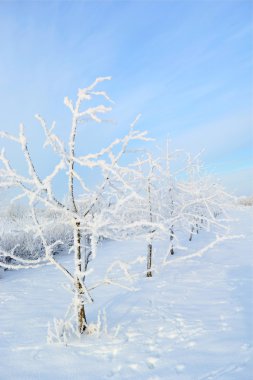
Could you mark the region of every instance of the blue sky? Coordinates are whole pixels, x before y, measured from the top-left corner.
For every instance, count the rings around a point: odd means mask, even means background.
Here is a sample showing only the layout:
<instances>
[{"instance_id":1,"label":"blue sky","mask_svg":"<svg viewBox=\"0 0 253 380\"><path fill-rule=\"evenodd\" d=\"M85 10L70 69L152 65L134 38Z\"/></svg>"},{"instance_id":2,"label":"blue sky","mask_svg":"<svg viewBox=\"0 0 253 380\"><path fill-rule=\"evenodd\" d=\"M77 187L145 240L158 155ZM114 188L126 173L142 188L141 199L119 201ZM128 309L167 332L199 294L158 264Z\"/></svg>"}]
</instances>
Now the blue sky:
<instances>
[{"instance_id":1,"label":"blue sky","mask_svg":"<svg viewBox=\"0 0 253 380\"><path fill-rule=\"evenodd\" d=\"M49 122L56 120L60 134L68 135L69 115L63 104L64 95L74 97L77 88L86 86L98 76L111 75L114 80L105 86L116 103L113 116L119 122L112 125L93 128L83 135L85 149L94 151L114 138L126 133L130 122L141 111L142 117L138 127L147 130L161 144L169 134L174 148L183 148L193 153L205 149L203 156L208 168L219 175L230 189L240 194L253 192L252 187L252 21L253 2L247 1L116 1L47 1L26 1L10 2L0 1L0 129L15 133L21 120L25 124L29 138L34 139L32 150L36 163L43 173L50 165L51 155L41 158L39 129L33 115L40 112ZM18 154L12 149L12 159L18 159Z\"/></svg>"}]
</instances>

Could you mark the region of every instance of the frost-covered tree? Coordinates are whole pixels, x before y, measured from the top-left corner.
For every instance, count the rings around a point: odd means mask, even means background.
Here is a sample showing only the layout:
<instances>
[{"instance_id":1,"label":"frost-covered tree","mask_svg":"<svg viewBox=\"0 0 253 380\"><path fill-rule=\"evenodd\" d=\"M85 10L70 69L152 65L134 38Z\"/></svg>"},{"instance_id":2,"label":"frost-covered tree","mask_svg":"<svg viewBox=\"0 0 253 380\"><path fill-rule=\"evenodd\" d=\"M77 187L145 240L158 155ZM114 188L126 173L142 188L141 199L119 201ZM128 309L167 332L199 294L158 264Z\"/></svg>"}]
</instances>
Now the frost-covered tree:
<instances>
[{"instance_id":1,"label":"frost-covered tree","mask_svg":"<svg viewBox=\"0 0 253 380\"><path fill-rule=\"evenodd\" d=\"M120 165L120 161L131 141L136 140L147 140L145 132L135 131L135 121L131 126L128 134L121 139L117 139L107 146L96 153L85 154L77 153L78 130L82 127L83 123L103 123L102 115L111 111L111 100L105 91L97 90L97 85L112 78L104 77L95 80L90 86L78 90L77 97L75 103L67 97L63 100L71 113L71 122L67 144L54 132L55 122L50 128L41 116L35 115L45 135L44 147L49 146L58 158L58 162L52 170L46 177L42 178L36 167L31 155L23 124L19 127L19 135L15 136L5 132L0 132L0 137L11 141L19 146L24 156L27 167L27 174L22 174L15 170L3 148L0 155L0 161L2 165L0 171L1 187L14 187L18 189L19 193L16 199L26 198L29 204L32 221L32 230L42 246L43 256L23 258L18 254L19 247L15 246L10 251L0 247L1 266L13 269L33 267L49 262L53 264L64 273L71 282L74 290L74 303L76 314L76 320L79 333L83 333L87 326L85 302L92 302L85 280L90 254L83 248L83 239L89 238L92 253L94 258L96 243L102 230L101 225L107 230L110 225L106 221L106 208L110 209L110 216L118 206L119 196L114 196L114 203L111 209L109 203L103 202L103 196L112 184L112 178L116 179L121 188L127 188L129 198L131 194L131 187L126 184L124 177L127 168ZM58 262L54 254L55 247L63 244L61 240L49 240L47 234L48 222L41 219L39 209L45 209L49 212L58 214L66 225L71 228L73 235L73 244L70 250L74 252L74 272L72 273ZM64 201L59 200L53 186L58 175L64 173L68 188L68 194ZM95 169L101 170L100 182L95 189L89 186L82 174L82 168ZM107 104L95 103L98 98L103 98ZM11 263L3 262L6 257L10 257ZM99 213L99 208L103 206L103 213ZM115 191L116 195L120 191Z\"/></svg>"},{"instance_id":2,"label":"frost-covered tree","mask_svg":"<svg viewBox=\"0 0 253 380\"><path fill-rule=\"evenodd\" d=\"M143 194L143 200L136 205L135 208L137 212L142 218L148 222L148 228L145 232L145 239L147 243L147 277L152 277L153 246L153 242L156 238L160 238L165 233L164 220L162 219L161 206L161 185L159 176L160 172L159 158L155 159L149 151L144 159L138 161L138 178L136 183L139 188L138 191Z\"/></svg>"},{"instance_id":3,"label":"frost-covered tree","mask_svg":"<svg viewBox=\"0 0 253 380\"><path fill-rule=\"evenodd\" d=\"M206 231L223 234L228 230L229 215L228 215L227 211L231 204L233 197L226 193L222 186L213 178L205 173L204 174L203 165L200 161L199 155L193 157L188 154L185 175L187 177L179 182L178 186L181 192L183 203L182 223L189 236L189 240L191 241L194 235L198 234L201 229Z\"/></svg>"},{"instance_id":4,"label":"frost-covered tree","mask_svg":"<svg viewBox=\"0 0 253 380\"><path fill-rule=\"evenodd\" d=\"M162 210L162 182L160 177L161 171L159 162L160 158L154 158L151 152L146 152L134 162L124 176L125 181L133 191L128 194L122 191L120 201L117 205L117 210L116 214L122 223L115 223L121 226L121 231L117 232L116 236L120 236L124 239L144 240L146 244L146 269L145 273L147 277L152 277L153 255L154 251L153 244L155 240L166 239L169 233Z\"/></svg>"}]
</instances>

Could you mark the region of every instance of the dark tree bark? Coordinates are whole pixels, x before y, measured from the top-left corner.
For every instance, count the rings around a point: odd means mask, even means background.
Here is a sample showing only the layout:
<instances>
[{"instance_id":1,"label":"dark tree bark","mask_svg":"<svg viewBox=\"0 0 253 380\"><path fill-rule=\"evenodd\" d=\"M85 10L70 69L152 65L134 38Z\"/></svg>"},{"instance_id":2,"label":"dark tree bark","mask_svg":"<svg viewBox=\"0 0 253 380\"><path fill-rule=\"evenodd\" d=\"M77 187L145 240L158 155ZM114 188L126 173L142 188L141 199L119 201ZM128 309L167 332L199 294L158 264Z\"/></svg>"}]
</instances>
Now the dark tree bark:
<instances>
[{"instance_id":1,"label":"dark tree bark","mask_svg":"<svg viewBox=\"0 0 253 380\"><path fill-rule=\"evenodd\" d=\"M171 241L170 254L173 255L174 255L174 249L172 241L173 241L174 236L173 225L170 229L170 243Z\"/></svg>"},{"instance_id":2,"label":"dark tree bark","mask_svg":"<svg viewBox=\"0 0 253 380\"><path fill-rule=\"evenodd\" d=\"M82 284L80 279L77 275L76 277L76 281L77 303L77 311L78 329L81 335L85 330L87 325L87 323L85 310L84 303L84 293ZM77 268L76 268L80 274L82 272L81 255L81 237L80 222L76 220L75 225L74 237L75 247L75 256Z\"/></svg>"},{"instance_id":3,"label":"dark tree bark","mask_svg":"<svg viewBox=\"0 0 253 380\"><path fill-rule=\"evenodd\" d=\"M148 244L147 261L147 277L152 277L152 273L151 269L152 265L152 252L153 250L152 243L150 243ZM151 224L153 221L152 202L151 199L151 182L149 177L148 179L148 194L149 212L149 217ZM151 231L151 236L153 235L154 231Z\"/></svg>"},{"instance_id":4,"label":"dark tree bark","mask_svg":"<svg viewBox=\"0 0 253 380\"><path fill-rule=\"evenodd\" d=\"M194 229L193 225L191 228L190 238L189 236L189 241L193 241L192 240Z\"/></svg>"},{"instance_id":5,"label":"dark tree bark","mask_svg":"<svg viewBox=\"0 0 253 380\"><path fill-rule=\"evenodd\" d=\"M147 260L147 277L152 277L152 273L151 269L152 265L152 244L148 244Z\"/></svg>"}]
</instances>

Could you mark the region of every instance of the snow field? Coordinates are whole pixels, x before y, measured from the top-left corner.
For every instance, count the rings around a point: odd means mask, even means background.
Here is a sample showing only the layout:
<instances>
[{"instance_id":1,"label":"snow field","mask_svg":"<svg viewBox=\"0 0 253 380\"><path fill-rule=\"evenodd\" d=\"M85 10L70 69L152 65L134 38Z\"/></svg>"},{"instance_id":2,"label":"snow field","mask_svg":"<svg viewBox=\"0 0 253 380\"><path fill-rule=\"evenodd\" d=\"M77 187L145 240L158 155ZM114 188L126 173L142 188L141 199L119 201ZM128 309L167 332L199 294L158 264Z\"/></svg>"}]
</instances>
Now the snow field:
<instances>
[{"instance_id":1,"label":"snow field","mask_svg":"<svg viewBox=\"0 0 253 380\"><path fill-rule=\"evenodd\" d=\"M87 307L87 320L94 328L100 312L100 330L89 335L84 335L80 340L74 339L66 345L48 344L46 340L48 324L55 318L63 317L71 301L72 295L66 291L66 278L53 266L46 266L35 269L1 272L0 276L0 379L42 380L55 379L72 380L132 379L145 380L173 379L188 380L251 380L253 371L252 358L252 339L253 335L252 322L252 252L253 242L252 219L252 207L237 212L238 221L233 223L233 234L244 234L246 239L230 240L220 243L201 257L193 258L165 266L161 264L166 251L166 242L156 243L154 256L155 268L154 278L145 278L144 275L134 276L134 282L121 281L122 285L136 289L132 291L111 285L104 285L91 292L95 302ZM139 241L120 242L106 241L99 246L98 252L99 260L94 260L94 271L87 279L88 287L103 277L111 261L118 258L130 262L141 256L146 256L146 243ZM170 262L194 252L211 241L213 237L204 232L197 235L189 245L189 251L178 253L169 258ZM138 274L145 270L145 261L128 268L131 274ZM71 266L71 255L62 255L61 261L67 266ZM114 272L115 280L120 278L120 270Z\"/></svg>"}]
</instances>

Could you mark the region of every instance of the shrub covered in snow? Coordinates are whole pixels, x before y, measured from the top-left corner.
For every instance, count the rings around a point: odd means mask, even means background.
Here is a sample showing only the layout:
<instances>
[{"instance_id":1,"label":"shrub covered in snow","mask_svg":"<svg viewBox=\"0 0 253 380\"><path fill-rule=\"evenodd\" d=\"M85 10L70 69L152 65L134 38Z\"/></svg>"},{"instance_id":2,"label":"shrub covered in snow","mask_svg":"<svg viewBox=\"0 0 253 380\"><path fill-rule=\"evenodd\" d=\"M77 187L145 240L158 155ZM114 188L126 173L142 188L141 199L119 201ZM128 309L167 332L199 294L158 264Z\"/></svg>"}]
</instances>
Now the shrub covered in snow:
<instances>
[{"instance_id":1,"label":"shrub covered in snow","mask_svg":"<svg viewBox=\"0 0 253 380\"><path fill-rule=\"evenodd\" d=\"M10 252L14 250L17 257L30 260L36 260L46 254L41 240L34 226L32 217L28 207L17 203L14 203L3 209L0 218L0 247L3 251ZM53 255L60 252L58 251L67 250L73 245L73 237L72 230L69 225L64 223L62 216L58 213L45 210L39 210L38 213L40 220L45 226L45 233L48 244L54 245L53 251ZM3 263L10 263L15 265L16 260L11 259L11 256L0 257L0 261ZM55 245L56 241L61 242L61 244Z\"/></svg>"},{"instance_id":2,"label":"shrub covered in snow","mask_svg":"<svg viewBox=\"0 0 253 380\"><path fill-rule=\"evenodd\" d=\"M243 196L245 197L239 197L237 201L239 205L246 206L252 206L253 204L253 196L247 196L249 197Z\"/></svg>"}]
</instances>

